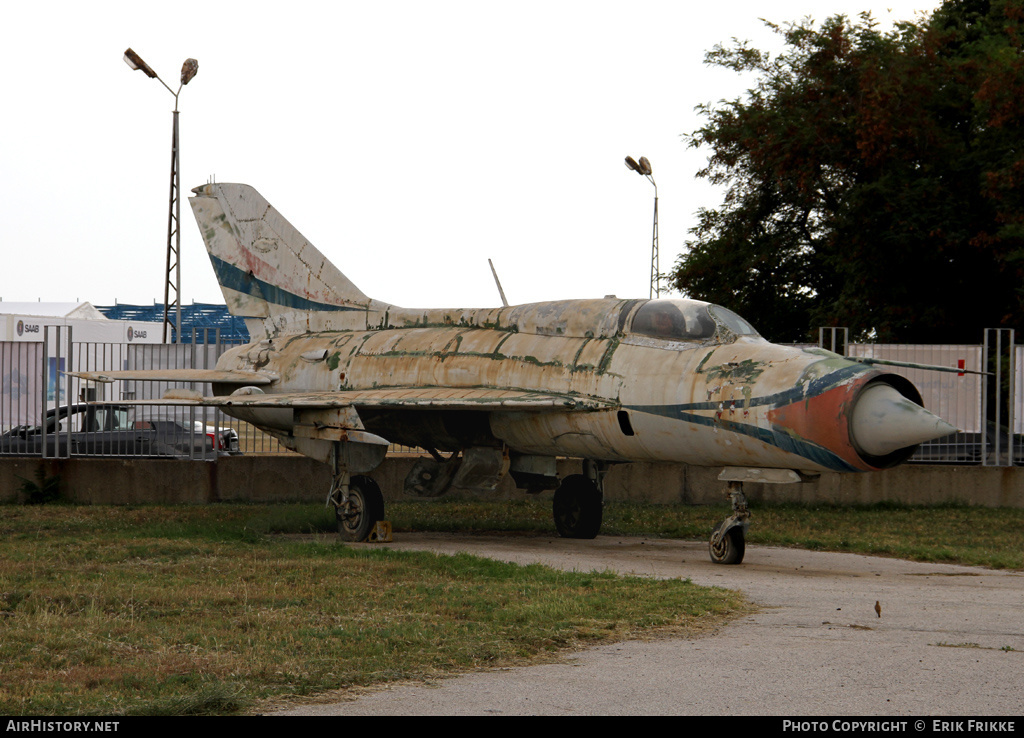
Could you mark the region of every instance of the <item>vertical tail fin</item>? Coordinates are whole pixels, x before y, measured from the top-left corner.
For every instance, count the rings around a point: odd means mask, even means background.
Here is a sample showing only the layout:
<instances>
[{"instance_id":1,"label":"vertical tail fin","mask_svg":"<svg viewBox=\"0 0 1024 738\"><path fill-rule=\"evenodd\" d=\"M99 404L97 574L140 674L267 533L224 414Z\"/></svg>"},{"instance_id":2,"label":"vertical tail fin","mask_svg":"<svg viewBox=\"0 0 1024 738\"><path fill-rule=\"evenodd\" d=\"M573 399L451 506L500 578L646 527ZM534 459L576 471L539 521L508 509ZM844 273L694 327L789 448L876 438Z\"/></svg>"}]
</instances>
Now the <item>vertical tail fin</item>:
<instances>
[{"instance_id":1,"label":"vertical tail fin","mask_svg":"<svg viewBox=\"0 0 1024 738\"><path fill-rule=\"evenodd\" d=\"M241 184L208 184L194 189L190 202L229 310L234 315L245 317L251 334L257 335L260 329L270 336L278 333L353 328L364 324L373 302L333 265L252 187Z\"/></svg>"}]
</instances>

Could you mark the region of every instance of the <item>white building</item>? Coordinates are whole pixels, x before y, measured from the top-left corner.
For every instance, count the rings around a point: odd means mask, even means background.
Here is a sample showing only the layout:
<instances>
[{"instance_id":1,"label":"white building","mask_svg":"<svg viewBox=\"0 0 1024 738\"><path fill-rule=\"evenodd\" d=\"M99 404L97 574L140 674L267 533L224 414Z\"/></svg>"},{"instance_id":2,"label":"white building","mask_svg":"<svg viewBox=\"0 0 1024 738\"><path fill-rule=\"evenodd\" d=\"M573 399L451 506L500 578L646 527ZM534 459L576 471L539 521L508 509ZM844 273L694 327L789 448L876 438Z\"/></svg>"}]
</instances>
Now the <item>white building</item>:
<instances>
[{"instance_id":1,"label":"white building","mask_svg":"<svg viewBox=\"0 0 1024 738\"><path fill-rule=\"evenodd\" d=\"M88 302L60 303L0 302L0 429L38 422L44 409L80 400L79 389L64 372L71 370L85 370L124 364L130 345L160 344L162 340L162 323L110 320Z\"/></svg>"},{"instance_id":2,"label":"white building","mask_svg":"<svg viewBox=\"0 0 1024 738\"><path fill-rule=\"evenodd\" d=\"M42 342L45 326L58 326L64 329L70 328L73 342L122 343L162 343L162 323L134 323L127 321L110 320L91 304L87 302L34 303L0 301L0 341L15 342Z\"/></svg>"}]
</instances>

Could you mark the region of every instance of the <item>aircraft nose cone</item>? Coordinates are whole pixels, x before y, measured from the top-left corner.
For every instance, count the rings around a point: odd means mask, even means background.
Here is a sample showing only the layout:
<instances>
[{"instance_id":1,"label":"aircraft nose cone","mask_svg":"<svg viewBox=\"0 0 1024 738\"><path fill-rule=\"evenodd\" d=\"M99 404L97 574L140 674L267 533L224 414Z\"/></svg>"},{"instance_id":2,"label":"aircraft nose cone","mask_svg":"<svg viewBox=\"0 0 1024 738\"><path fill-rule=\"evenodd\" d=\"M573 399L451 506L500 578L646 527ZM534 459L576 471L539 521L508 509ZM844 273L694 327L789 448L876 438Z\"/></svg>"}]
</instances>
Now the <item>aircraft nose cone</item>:
<instances>
[{"instance_id":1,"label":"aircraft nose cone","mask_svg":"<svg viewBox=\"0 0 1024 738\"><path fill-rule=\"evenodd\" d=\"M888 384L878 383L867 387L858 397L853 410L850 429L855 445L864 453L880 457L911 446L948 435L957 431L955 427L901 395L895 388Z\"/></svg>"}]
</instances>

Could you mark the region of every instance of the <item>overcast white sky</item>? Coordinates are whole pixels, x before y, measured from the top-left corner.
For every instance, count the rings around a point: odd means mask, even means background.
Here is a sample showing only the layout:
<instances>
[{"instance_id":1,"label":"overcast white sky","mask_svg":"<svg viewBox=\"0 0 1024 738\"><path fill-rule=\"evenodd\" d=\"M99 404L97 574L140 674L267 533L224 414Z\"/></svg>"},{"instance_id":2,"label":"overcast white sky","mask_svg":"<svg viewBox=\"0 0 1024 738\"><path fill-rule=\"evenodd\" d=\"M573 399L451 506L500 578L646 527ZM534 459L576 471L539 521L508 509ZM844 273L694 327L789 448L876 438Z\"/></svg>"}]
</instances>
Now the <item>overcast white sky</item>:
<instances>
[{"instance_id":1,"label":"overcast white sky","mask_svg":"<svg viewBox=\"0 0 1024 738\"><path fill-rule=\"evenodd\" d=\"M778 43L758 17L778 22L870 10L884 27L937 7L940 0L739 0L714 3L650 0L513 2L395 1L146 3L97 1L5 4L0 66L5 72L0 122L0 297L5 301L89 301L97 305L162 301L170 171L172 93L121 61L130 46L175 90L183 60L196 57L200 73L180 94L182 194L209 180L252 184L369 296L406 307L483 307L501 304L486 261L493 259L510 303L600 296L647 297L654 188L622 163L625 155L650 158L659 192L661 270L668 271L682 249L699 207L715 207L720 197L695 177L708 153L688 149L680 135L700 127L694 106L738 96L746 86L736 75L703 66L704 51L737 36L765 49ZM223 302L189 206L182 200L182 301Z\"/></svg>"}]
</instances>

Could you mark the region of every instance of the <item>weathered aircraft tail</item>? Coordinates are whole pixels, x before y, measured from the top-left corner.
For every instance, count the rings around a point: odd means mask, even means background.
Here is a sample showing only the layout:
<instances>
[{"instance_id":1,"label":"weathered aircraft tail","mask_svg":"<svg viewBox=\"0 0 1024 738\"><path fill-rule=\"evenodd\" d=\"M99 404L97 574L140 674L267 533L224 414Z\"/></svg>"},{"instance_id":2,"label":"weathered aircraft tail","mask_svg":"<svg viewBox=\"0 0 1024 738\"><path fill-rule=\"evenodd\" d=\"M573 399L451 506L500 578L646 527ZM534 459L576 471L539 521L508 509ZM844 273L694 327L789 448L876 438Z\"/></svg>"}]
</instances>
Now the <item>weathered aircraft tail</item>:
<instances>
[{"instance_id":1,"label":"weathered aircraft tail","mask_svg":"<svg viewBox=\"0 0 1024 738\"><path fill-rule=\"evenodd\" d=\"M229 310L234 315L244 317L253 339L285 333L354 328L364 326L374 303L331 263L261 195L249 185L216 183L195 188L190 202Z\"/></svg>"}]
</instances>

